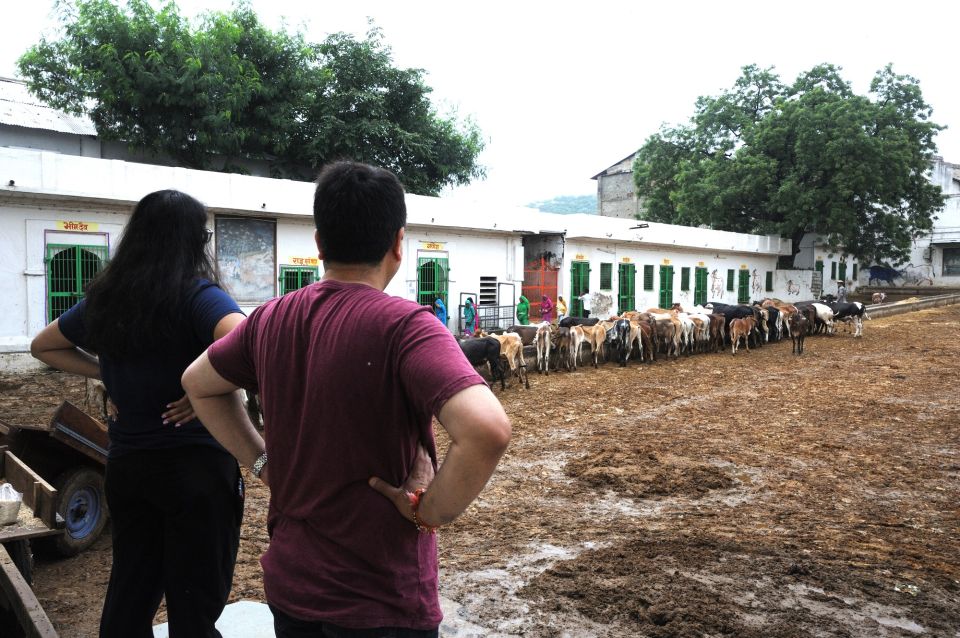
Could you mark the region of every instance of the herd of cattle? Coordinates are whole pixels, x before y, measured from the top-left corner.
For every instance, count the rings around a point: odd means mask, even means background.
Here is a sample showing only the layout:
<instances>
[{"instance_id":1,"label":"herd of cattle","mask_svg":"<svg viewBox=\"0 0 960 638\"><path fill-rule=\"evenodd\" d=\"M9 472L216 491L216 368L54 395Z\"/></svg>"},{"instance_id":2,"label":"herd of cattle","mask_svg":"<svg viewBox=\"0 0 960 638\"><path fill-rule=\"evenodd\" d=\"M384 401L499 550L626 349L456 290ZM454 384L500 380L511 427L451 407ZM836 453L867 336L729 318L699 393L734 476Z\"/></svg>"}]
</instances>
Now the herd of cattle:
<instances>
[{"instance_id":1,"label":"herd of cattle","mask_svg":"<svg viewBox=\"0 0 960 638\"><path fill-rule=\"evenodd\" d=\"M861 337L867 308L860 302L839 302L830 294L820 300L791 303L771 298L749 304L727 304L714 302L687 308L676 302L671 309L652 308L644 312L631 311L608 319L565 317L556 323L509 327L502 335L479 332L473 337L459 340L460 345L468 360L475 366L488 365L492 378L505 388L504 364L528 388L524 346L535 346L537 371L546 374L561 369L575 371L587 350L595 368L602 361L613 358L622 366L627 366L631 358L651 363L659 357L676 358L683 354L717 352L729 346L734 356L742 345L747 349L785 338L792 339L794 354L801 355L806 335L822 332L833 334L837 320L852 324L854 337Z\"/></svg>"}]
</instances>

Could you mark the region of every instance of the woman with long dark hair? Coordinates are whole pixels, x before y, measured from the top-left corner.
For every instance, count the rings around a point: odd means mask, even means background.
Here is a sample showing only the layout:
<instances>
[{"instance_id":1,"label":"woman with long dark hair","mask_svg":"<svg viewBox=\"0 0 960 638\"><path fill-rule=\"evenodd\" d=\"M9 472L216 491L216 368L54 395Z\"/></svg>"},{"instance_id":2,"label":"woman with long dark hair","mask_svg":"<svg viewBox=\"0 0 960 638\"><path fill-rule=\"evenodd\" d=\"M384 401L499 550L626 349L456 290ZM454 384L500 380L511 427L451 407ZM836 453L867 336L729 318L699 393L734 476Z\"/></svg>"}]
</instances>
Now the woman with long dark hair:
<instances>
[{"instance_id":1,"label":"woman with long dark hair","mask_svg":"<svg viewBox=\"0 0 960 638\"><path fill-rule=\"evenodd\" d=\"M30 346L34 356L54 368L102 380L115 407L108 419L110 443L104 488L112 518L113 565L101 620L100 637L152 637L152 622L161 600L165 596L171 635L220 636L214 625L228 598L238 548L244 489L238 465L196 419L179 380L185 368L214 341L226 334L244 318L235 302L220 288L217 273L208 249L207 211L199 201L179 191L167 190L150 193L136 205L113 258L91 283L84 299L43 329Z\"/></svg>"}]
</instances>

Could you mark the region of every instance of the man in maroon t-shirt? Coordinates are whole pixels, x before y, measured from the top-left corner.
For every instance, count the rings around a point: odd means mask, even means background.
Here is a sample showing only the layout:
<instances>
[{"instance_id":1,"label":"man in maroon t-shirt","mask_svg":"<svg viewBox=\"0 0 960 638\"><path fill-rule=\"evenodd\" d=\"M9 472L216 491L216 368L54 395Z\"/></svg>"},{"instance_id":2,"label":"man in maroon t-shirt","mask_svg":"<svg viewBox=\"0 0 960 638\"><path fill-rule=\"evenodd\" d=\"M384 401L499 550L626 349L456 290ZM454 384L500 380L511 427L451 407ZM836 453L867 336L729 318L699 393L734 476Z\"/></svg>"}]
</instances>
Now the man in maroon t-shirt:
<instances>
[{"instance_id":1,"label":"man in maroon t-shirt","mask_svg":"<svg viewBox=\"0 0 960 638\"><path fill-rule=\"evenodd\" d=\"M274 614L277 636L437 636L441 615L438 597L438 569L434 529L455 519L482 490L509 442L511 426L501 406L465 358L453 338L427 308L382 292L401 266L406 212L402 187L391 172L349 161L326 166L318 180L314 204L317 245L326 270L322 281L266 303L189 367L182 380L198 416L217 440L270 486L269 547L261 560L266 595ZM239 387L259 390L262 402L265 442L250 422L234 391ZM431 428L435 415L452 441L441 466L433 476L437 456Z\"/></svg>"}]
</instances>

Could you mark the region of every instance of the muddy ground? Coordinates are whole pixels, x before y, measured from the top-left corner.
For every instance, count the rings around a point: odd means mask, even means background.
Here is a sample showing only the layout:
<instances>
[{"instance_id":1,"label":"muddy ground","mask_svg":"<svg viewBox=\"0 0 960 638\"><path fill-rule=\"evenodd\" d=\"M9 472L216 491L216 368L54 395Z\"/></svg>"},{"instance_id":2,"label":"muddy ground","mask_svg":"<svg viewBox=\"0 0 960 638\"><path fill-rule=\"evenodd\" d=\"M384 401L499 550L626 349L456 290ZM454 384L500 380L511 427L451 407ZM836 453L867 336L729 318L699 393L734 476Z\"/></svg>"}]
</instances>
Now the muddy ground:
<instances>
[{"instance_id":1,"label":"muddy ground","mask_svg":"<svg viewBox=\"0 0 960 638\"><path fill-rule=\"evenodd\" d=\"M843 334L808 338L803 357L792 357L789 341L748 352L713 354L620 369L613 364L531 379L530 391L514 386L499 394L514 423L514 440L490 486L462 518L441 532L441 593L448 601L443 636L635 636L670 637L933 636L960 637L960 345L960 305L866 322L862 340ZM109 539L105 536L94 549L72 560L37 562L34 589L62 636L93 637L109 569ZM50 372L27 380L1 376L0 419L44 418L64 394L82 397L82 384ZM258 557L265 546L266 493L250 479L245 521L233 599L263 600Z\"/></svg>"}]
</instances>

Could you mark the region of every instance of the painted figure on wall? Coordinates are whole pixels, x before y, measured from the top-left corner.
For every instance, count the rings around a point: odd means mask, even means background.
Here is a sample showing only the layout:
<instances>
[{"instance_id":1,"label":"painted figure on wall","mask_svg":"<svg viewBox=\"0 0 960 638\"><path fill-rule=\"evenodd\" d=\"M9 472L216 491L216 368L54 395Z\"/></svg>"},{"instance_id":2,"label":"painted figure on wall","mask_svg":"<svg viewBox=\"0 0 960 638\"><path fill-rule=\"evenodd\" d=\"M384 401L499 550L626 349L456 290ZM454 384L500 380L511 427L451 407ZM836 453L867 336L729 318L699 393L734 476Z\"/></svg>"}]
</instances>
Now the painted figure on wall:
<instances>
[{"instance_id":1,"label":"painted figure on wall","mask_svg":"<svg viewBox=\"0 0 960 638\"><path fill-rule=\"evenodd\" d=\"M763 293L763 284L760 279L760 277L757 269L753 269L751 276L751 289L753 293L754 297L760 297Z\"/></svg>"},{"instance_id":2,"label":"painted figure on wall","mask_svg":"<svg viewBox=\"0 0 960 638\"><path fill-rule=\"evenodd\" d=\"M718 274L718 270L714 269L711 273L711 285L710 290L712 298L717 299L722 298L723 294L723 278Z\"/></svg>"}]
</instances>

